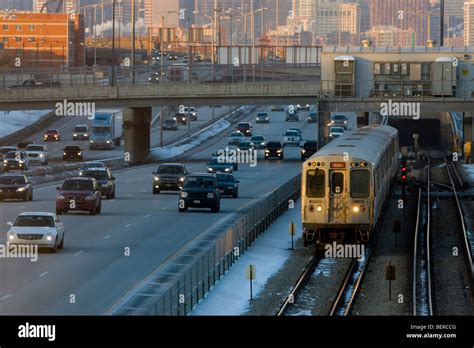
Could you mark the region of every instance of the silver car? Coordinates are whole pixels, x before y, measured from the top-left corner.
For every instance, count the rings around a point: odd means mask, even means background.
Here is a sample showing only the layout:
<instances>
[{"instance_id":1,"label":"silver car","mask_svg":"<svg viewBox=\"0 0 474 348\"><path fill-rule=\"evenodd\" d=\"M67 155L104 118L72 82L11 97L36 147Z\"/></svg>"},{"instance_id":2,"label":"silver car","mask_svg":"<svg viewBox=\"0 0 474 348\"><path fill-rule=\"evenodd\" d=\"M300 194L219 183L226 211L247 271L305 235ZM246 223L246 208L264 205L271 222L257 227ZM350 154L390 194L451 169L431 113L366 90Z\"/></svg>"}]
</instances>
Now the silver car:
<instances>
[{"instance_id":1,"label":"silver car","mask_svg":"<svg viewBox=\"0 0 474 348\"><path fill-rule=\"evenodd\" d=\"M238 145L240 142L245 140L245 136L240 132L233 132L228 138L228 145Z\"/></svg>"},{"instance_id":2,"label":"silver car","mask_svg":"<svg viewBox=\"0 0 474 348\"><path fill-rule=\"evenodd\" d=\"M18 215L14 223L10 222L9 221L10 229L7 233L7 248L10 248L15 245L36 245L40 248L45 248L54 253L59 249L63 249L64 245L64 239L65 235L64 226L56 214L47 212L25 212Z\"/></svg>"}]
</instances>

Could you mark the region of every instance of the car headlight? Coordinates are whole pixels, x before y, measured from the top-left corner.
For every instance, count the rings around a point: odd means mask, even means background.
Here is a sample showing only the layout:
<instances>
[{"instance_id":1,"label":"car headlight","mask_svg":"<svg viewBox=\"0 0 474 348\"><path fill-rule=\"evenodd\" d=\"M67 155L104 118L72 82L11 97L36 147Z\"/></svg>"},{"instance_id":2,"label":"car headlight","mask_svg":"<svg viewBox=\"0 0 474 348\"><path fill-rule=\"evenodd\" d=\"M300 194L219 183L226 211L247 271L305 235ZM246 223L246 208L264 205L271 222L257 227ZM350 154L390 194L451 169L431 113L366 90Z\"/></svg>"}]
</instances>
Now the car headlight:
<instances>
[{"instance_id":1,"label":"car headlight","mask_svg":"<svg viewBox=\"0 0 474 348\"><path fill-rule=\"evenodd\" d=\"M44 157L44 154L39 154L39 157L42 158Z\"/></svg>"},{"instance_id":2,"label":"car headlight","mask_svg":"<svg viewBox=\"0 0 474 348\"><path fill-rule=\"evenodd\" d=\"M64 199L64 196L59 194L57 197L57 199L62 200Z\"/></svg>"},{"instance_id":3,"label":"car headlight","mask_svg":"<svg viewBox=\"0 0 474 348\"><path fill-rule=\"evenodd\" d=\"M283 151L280 149L276 151L278 152L276 153L281 153Z\"/></svg>"},{"instance_id":4,"label":"car headlight","mask_svg":"<svg viewBox=\"0 0 474 348\"><path fill-rule=\"evenodd\" d=\"M186 177L180 177L179 180L180 182L184 182L185 178Z\"/></svg>"},{"instance_id":5,"label":"car headlight","mask_svg":"<svg viewBox=\"0 0 474 348\"><path fill-rule=\"evenodd\" d=\"M187 198L188 197L188 193L183 191L180 193L180 197L183 198Z\"/></svg>"},{"instance_id":6,"label":"car headlight","mask_svg":"<svg viewBox=\"0 0 474 348\"><path fill-rule=\"evenodd\" d=\"M304 153L307 151L304 149L302 149L301 152Z\"/></svg>"},{"instance_id":7,"label":"car headlight","mask_svg":"<svg viewBox=\"0 0 474 348\"><path fill-rule=\"evenodd\" d=\"M46 240L51 241L52 241L53 238L51 233L50 233L46 235Z\"/></svg>"},{"instance_id":8,"label":"car headlight","mask_svg":"<svg viewBox=\"0 0 474 348\"><path fill-rule=\"evenodd\" d=\"M82 154L82 152L78 152L78 156L81 156Z\"/></svg>"},{"instance_id":9,"label":"car headlight","mask_svg":"<svg viewBox=\"0 0 474 348\"><path fill-rule=\"evenodd\" d=\"M94 140L90 140L91 145L93 142L94 144Z\"/></svg>"},{"instance_id":10,"label":"car headlight","mask_svg":"<svg viewBox=\"0 0 474 348\"><path fill-rule=\"evenodd\" d=\"M213 168L208 168L208 172L212 172L213 170Z\"/></svg>"},{"instance_id":11,"label":"car headlight","mask_svg":"<svg viewBox=\"0 0 474 348\"><path fill-rule=\"evenodd\" d=\"M360 211L360 207L358 206L353 206L352 210L354 211L352 212L358 213Z\"/></svg>"},{"instance_id":12,"label":"car headlight","mask_svg":"<svg viewBox=\"0 0 474 348\"><path fill-rule=\"evenodd\" d=\"M78 136L77 133L74 133L73 136L77 137Z\"/></svg>"},{"instance_id":13,"label":"car headlight","mask_svg":"<svg viewBox=\"0 0 474 348\"><path fill-rule=\"evenodd\" d=\"M269 150L265 150L265 153L269 153L271 151Z\"/></svg>"},{"instance_id":14,"label":"car headlight","mask_svg":"<svg viewBox=\"0 0 474 348\"><path fill-rule=\"evenodd\" d=\"M66 155L66 152L63 152L63 155Z\"/></svg>"},{"instance_id":15,"label":"car headlight","mask_svg":"<svg viewBox=\"0 0 474 348\"><path fill-rule=\"evenodd\" d=\"M19 189L18 187L16 191L18 192L22 192L26 190L24 187L20 187Z\"/></svg>"},{"instance_id":16,"label":"car headlight","mask_svg":"<svg viewBox=\"0 0 474 348\"><path fill-rule=\"evenodd\" d=\"M225 168L224 171L229 172L230 170L230 168Z\"/></svg>"},{"instance_id":17,"label":"car headlight","mask_svg":"<svg viewBox=\"0 0 474 348\"><path fill-rule=\"evenodd\" d=\"M3 161L6 165L8 161L6 160Z\"/></svg>"},{"instance_id":18,"label":"car headlight","mask_svg":"<svg viewBox=\"0 0 474 348\"><path fill-rule=\"evenodd\" d=\"M154 181L159 181L159 177L155 176L154 177Z\"/></svg>"},{"instance_id":19,"label":"car headlight","mask_svg":"<svg viewBox=\"0 0 474 348\"><path fill-rule=\"evenodd\" d=\"M318 212L322 212L323 210L323 209L322 205L318 205L316 208L316 209Z\"/></svg>"},{"instance_id":20,"label":"car headlight","mask_svg":"<svg viewBox=\"0 0 474 348\"><path fill-rule=\"evenodd\" d=\"M213 192L209 192L208 194L207 192L207 198L210 198L211 199L215 197L214 193Z\"/></svg>"},{"instance_id":21,"label":"car headlight","mask_svg":"<svg viewBox=\"0 0 474 348\"><path fill-rule=\"evenodd\" d=\"M108 144L112 141L109 140L107 140L106 143Z\"/></svg>"}]
</instances>

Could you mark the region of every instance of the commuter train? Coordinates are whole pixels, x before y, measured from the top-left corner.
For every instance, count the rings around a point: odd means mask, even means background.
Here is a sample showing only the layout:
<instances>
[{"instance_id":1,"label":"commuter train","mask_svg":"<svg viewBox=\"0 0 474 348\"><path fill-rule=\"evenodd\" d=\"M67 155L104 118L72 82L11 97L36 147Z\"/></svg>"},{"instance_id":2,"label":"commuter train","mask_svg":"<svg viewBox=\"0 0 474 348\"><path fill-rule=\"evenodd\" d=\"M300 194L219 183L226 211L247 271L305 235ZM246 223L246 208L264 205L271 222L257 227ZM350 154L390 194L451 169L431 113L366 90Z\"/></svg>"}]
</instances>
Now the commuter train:
<instances>
[{"instance_id":1,"label":"commuter train","mask_svg":"<svg viewBox=\"0 0 474 348\"><path fill-rule=\"evenodd\" d=\"M303 163L302 173L301 202L304 245L316 244L317 248L322 248L326 245L335 242L339 244L364 243L370 241L374 233L377 222L381 216L383 204L389 192L392 180L396 174L399 166L399 153L398 132L395 128L384 125L372 125L349 131L328 144Z\"/></svg>"}]
</instances>

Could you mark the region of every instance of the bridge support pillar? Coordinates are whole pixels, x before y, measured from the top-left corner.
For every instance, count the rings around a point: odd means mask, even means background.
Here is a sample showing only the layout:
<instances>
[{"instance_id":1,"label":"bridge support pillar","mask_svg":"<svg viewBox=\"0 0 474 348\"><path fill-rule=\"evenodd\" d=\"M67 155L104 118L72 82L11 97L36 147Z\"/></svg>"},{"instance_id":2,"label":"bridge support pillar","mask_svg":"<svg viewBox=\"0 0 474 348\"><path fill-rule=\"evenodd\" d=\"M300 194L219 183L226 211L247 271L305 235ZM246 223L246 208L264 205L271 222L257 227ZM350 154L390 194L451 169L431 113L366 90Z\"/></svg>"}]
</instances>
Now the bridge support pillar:
<instances>
[{"instance_id":1,"label":"bridge support pillar","mask_svg":"<svg viewBox=\"0 0 474 348\"><path fill-rule=\"evenodd\" d=\"M326 145L329 141L329 128L330 116L330 112L318 112L318 148L320 148Z\"/></svg>"},{"instance_id":2,"label":"bridge support pillar","mask_svg":"<svg viewBox=\"0 0 474 348\"><path fill-rule=\"evenodd\" d=\"M129 155L129 163L133 164L143 162L149 154L150 148L150 125L152 113L152 107L138 107L136 108L125 108L123 113L124 117L125 141L125 153Z\"/></svg>"},{"instance_id":3,"label":"bridge support pillar","mask_svg":"<svg viewBox=\"0 0 474 348\"><path fill-rule=\"evenodd\" d=\"M464 143L471 141L472 143L473 138L473 134L474 128L473 130L472 114L469 112L464 112L463 123L463 128L464 140L463 138Z\"/></svg>"},{"instance_id":4,"label":"bridge support pillar","mask_svg":"<svg viewBox=\"0 0 474 348\"><path fill-rule=\"evenodd\" d=\"M369 112L357 112L357 128L363 127L369 125Z\"/></svg>"}]
</instances>

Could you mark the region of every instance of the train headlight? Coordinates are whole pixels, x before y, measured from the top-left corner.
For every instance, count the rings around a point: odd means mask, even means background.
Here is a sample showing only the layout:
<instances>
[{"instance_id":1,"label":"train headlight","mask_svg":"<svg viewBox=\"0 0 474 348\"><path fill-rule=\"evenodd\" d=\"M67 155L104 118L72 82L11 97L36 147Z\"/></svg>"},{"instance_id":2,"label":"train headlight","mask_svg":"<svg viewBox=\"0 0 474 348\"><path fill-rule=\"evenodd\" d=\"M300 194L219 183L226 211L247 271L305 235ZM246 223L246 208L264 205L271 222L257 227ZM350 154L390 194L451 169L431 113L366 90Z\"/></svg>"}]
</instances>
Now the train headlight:
<instances>
[{"instance_id":1,"label":"train headlight","mask_svg":"<svg viewBox=\"0 0 474 348\"><path fill-rule=\"evenodd\" d=\"M353 206L352 210L354 211L352 212L358 213L360 211L360 207L358 206Z\"/></svg>"},{"instance_id":2,"label":"train headlight","mask_svg":"<svg viewBox=\"0 0 474 348\"><path fill-rule=\"evenodd\" d=\"M322 212L323 210L323 209L322 205L318 205L316 208L316 209L318 212Z\"/></svg>"}]
</instances>

